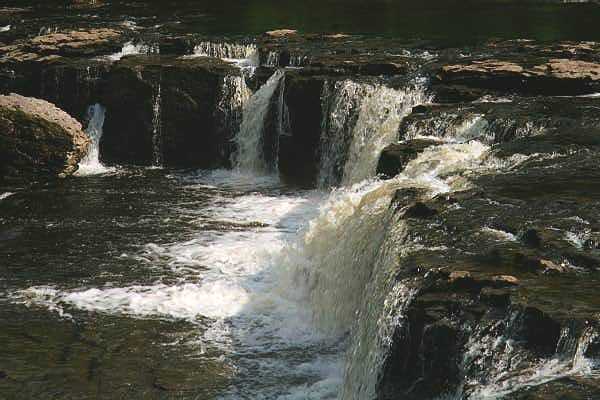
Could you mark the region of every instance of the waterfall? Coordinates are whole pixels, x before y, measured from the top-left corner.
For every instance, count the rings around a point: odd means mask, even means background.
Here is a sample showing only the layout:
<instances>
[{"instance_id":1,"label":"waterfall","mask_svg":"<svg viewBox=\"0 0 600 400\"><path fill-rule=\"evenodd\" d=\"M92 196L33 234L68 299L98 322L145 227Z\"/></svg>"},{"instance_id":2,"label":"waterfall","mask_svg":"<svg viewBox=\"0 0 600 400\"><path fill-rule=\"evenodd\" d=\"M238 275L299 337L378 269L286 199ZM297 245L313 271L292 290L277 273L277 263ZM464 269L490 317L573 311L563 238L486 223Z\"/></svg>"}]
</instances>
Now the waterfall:
<instances>
[{"instance_id":1,"label":"waterfall","mask_svg":"<svg viewBox=\"0 0 600 400\"><path fill-rule=\"evenodd\" d=\"M118 52L107 56L107 60L108 59L112 61L117 61L126 56L142 54L146 55L159 54L160 50L158 44L147 44L142 42L138 43L134 43L133 41L129 41L123 45L122 49Z\"/></svg>"},{"instance_id":2,"label":"waterfall","mask_svg":"<svg viewBox=\"0 0 600 400\"><path fill-rule=\"evenodd\" d=\"M318 186L324 188L338 184L342 178L347 153L352 137L352 131L358 117L358 112L363 99L367 94L368 86L349 80L330 82L325 83L321 97L323 113L321 127L320 160L318 180Z\"/></svg>"},{"instance_id":3,"label":"waterfall","mask_svg":"<svg viewBox=\"0 0 600 400\"><path fill-rule=\"evenodd\" d=\"M255 44L244 44L224 42L213 42L207 41L199 43L195 46L193 52L189 57L209 57L218 58L235 64L244 71L248 72L249 75L253 75L256 68L259 64L259 55L257 47Z\"/></svg>"},{"instance_id":4,"label":"waterfall","mask_svg":"<svg viewBox=\"0 0 600 400\"><path fill-rule=\"evenodd\" d=\"M162 101L161 96L161 86L160 79L156 86L153 97L152 114L153 112L152 123L152 162L154 166L162 166L163 160L163 144L162 129L161 106Z\"/></svg>"},{"instance_id":5,"label":"waterfall","mask_svg":"<svg viewBox=\"0 0 600 400\"><path fill-rule=\"evenodd\" d=\"M269 51L265 64L265 66L270 67L279 67L280 61L280 57L279 52L275 51Z\"/></svg>"},{"instance_id":6,"label":"waterfall","mask_svg":"<svg viewBox=\"0 0 600 400\"><path fill-rule=\"evenodd\" d=\"M350 185L361 181L374 175L379 156L383 148L398 138L398 128L403 118L410 113L413 106L429 102L422 82L412 83L401 89L393 89L380 84L367 84L347 80L325 85L322 97L323 118L320 148L320 163L318 183L321 188L339 184Z\"/></svg>"},{"instance_id":7,"label":"waterfall","mask_svg":"<svg viewBox=\"0 0 600 400\"><path fill-rule=\"evenodd\" d=\"M305 288L305 296L313 313L313 321L320 331L327 335L338 337L351 330L341 399L374 399L378 372L391 341L391 335L396 325L402 322L402 309L409 304L414 292L409 282L396 282L394 272L399 255L410 254L412 243L405 243L406 229L390 206L395 192L402 188L418 188L426 190L428 196L466 188L464 180L453 178L462 172L485 167L488 147L478 142L437 146L423 152L418 158L410 162L403 173L389 181L367 180L355 185L334 189L327 200L320 208L319 215L311 221L285 263L290 271L287 287Z\"/></svg>"},{"instance_id":8,"label":"waterfall","mask_svg":"<svg viewBox=\"0 0 600 400\"><path fill-rule=\"evenodd\" d=\"M440 193L466 189L469 185L463 180L454 178L464 172L485 168L487 151L489 147L478 142L435 146L425 151L407 165L404 171L392 180L380 183L376 192L369 192L369 197L374 195L383 200L388 207L379 219L374 221L381 229L379 236L372 239L378 242L372 258L359 267L368 270L362 274L362 290L352 293L346 293L342 301L351 301L358 311L350 319L354 324L347 354L344 382L341 395L344 400L358 400L375 398L377 378L385 357L392 343L392 335L395 328L403 323L403 311L410 303L415 291L410 281L396 281L395 271L399 257L405 257L420 245L409 240L406 225L397 215L393 215L389 205L396 190L404 188L414 188L423 189L426 197L432 197ZM341 243L345 243L350 239L343 237L337 240ZM346 276L354 280L355 274L351 273ZM366 232L354 232L349 235L357 234L362 235ZM359 299L351 298L362 293Z\"/></svg>"},{"instance_id":9,"label":"waterfall","mask_svg":"<svg viewBox=\"0 0 600 400\"><path fill-rule=\"evenodd\" d=\"M403 188L423 188L429 196L466 188L465 180L453 179L462 172L485 167L488 147L478 142L470 143L436 146L423 152L418 158L410 162L404 172L392 180L384 181L373 179L349 186L334 189L320 208L319 213L301 234L296 244L286 250L282 264L285 276L282 280L285 292L302 292L300 296L310 305L313 321L319 332L329 337L343 337L347 332L351 332L341 396L345 400L374 398L378 373L391 342L391 336L396 326L402 323L402 311L410 302L415 292L410 282L396 281L394 273L399 255L409 254L414 245L405 241L407 234L405 225L398 220L391 203L396 191Z\"/></svg>"},{"instance_id":10,"label":"waterfall","mask_svg":"<svg viewBox=\"0 0 600 400\"><path fill-rule=\"evenodd\" d=\"M198 43L194 48L193 54L197 56L204 56L223 59L257 59L258 52L256 45L252 44L244 44L221 42L207 42Z\"/></svg>"},{"instance_id":11,"label":"waterfall","mask_svg":"<svg viewBox=\"0 0 600 400\"><path fill-rule=\"evenodd\" d=\"M243 110L252 94L250 89L247 86L244 76L229 75L224 77L222 83L218 101L215 112L215 116L219 127L224 136L229 140L239 131L243 115Z\"/></svg>"},{"instance_id":12,"label":"waterfall","mask_svg":"<svg viewBox=\"0 0 600 400\"><path fill-rule=\"evenodd\" d=\"M99 145L103 132L103 128L105 117L105 108L99 104L94 104L89 107L87 111L87 116L88 124L85 130L91 141L86 155L79 164L77 175L90 175L102 173L109 171L110 170L100 162L99 155Z\"/></svg>"},{"instance_id":13,"label":"waterfall","mask_svg":"<svg viewBox=\"0 0 600 400\"><path fill-rule=\"evenodd\" d=\"M234 160L234 164L238 170L263 173L274 170L276 165L270 165L265 156L265 134L268 114L271 108L273 97L280 83L284 76L283 70L277 70L259 90L250 97L243 111L243 116L240 129L234 140L237 146L237 149Z\"/></svg>"},{"instance_id":14,"label":"waterfall","mask_svg":"<svg viewBox=\"0 0 600 400\"><path fill-rule=\"evenodd\" d=\"M349 151L348 159L344 168L343 185L359 182L375 174L378 159L384 147L398 139L398 130L400 123L405 116L409 114L414 106L428 102L423 84L416 83L397 90L381 85L376 85L370 88L368 95L361 106L359 116L352 134L352 141Z\"/></svg>"}]
</instances>

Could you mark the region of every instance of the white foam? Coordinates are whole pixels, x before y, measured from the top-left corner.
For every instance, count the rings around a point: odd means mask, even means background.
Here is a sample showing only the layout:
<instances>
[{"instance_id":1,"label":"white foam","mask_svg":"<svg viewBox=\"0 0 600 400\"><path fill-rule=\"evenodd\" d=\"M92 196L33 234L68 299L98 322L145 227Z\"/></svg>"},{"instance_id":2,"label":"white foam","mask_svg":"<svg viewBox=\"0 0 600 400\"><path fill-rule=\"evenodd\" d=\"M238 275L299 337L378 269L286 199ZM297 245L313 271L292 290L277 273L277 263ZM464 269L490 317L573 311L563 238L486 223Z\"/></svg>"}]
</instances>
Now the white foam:
<instances>
[{"instance_id":1,"label":"white foam","mask_svg":"<svg viewBox=\"0 0 600 400\"><path fill-rule=\"evenodd\" d=\"M11 30L11 25L8 25L0 27L0 33L3 32L9 32L7 31Z\"/></svg>"},{"instance_id":2,"label":"white foam","mask_svg":"<svg viewBox=\"0 0 600 400\"><path fill-rule=\"evenodd\" d=\"M144 54L148 55L153 54L159 54L160 50L158 45L150 45L143 43L135 43L132 41L128 41L130 42L125 43L120 51L106 57L109 60L113 61L117 61L121 59L126 56Z\"/></svg>"},{"instance_id":3,"label":"white foam","mask_svg":"<svg viewBox=\"0 0 600 400\"><path fill-rule=\"evenodd\" d=\"M247 44L220 42L201 42L195 46L192 54L183 57L185 58L206 57L218 58L224 61L234 64L239 68L248 73L248 75L252 76L259 64L259 54L256 44Z\"/></svg>"},{"instance_id":4,"label":"white foam","mask_svg":"<svg viewBox=\"0 0 600 400\"><path fill-rule=\"evenodd\" d=\"M499 239L499 240L508 241L513 241L511 242L517 241L517 239L515 235L509 232L488 227L483 227L481 230L482 232L493 236Z\"/></svg>"},{"instance_id":5,"label":"white foam","mask_svg":"<svg viewBox=\"0 0 600 400\"><path fill-rule=\"evenodd\" d=\"M14 192L5 192L0 194L0 201L5 199L15 194Z\"/></svg>"},{"instance_id":6,"label":"white foam","mask_svg":"<svg viewBox=\"0 0 600 400\"><path fill-rule=\"evenodd\" d=\"M100 161L100 142L103 132L103 128L105 117L105 108L99 104L94 104L88 108L87 114L88 124L85 130L91 141L86 155L80 162L76 175L83 176L101 174L114 171L114 168L109 168L103 165Z\"/></svg>"},{"instance_id":7,"label":"white foam","mask_svg":"<svg viewBox=\"0 0 600 400\"><path fill-rule=\"evenodd\" d=\"M577 233L569 231L568 230L565 234L565 239L575 247L578 249L583 249L585 241L587 239L585 234L583 233Z\"/></svg>"}]
</instances>

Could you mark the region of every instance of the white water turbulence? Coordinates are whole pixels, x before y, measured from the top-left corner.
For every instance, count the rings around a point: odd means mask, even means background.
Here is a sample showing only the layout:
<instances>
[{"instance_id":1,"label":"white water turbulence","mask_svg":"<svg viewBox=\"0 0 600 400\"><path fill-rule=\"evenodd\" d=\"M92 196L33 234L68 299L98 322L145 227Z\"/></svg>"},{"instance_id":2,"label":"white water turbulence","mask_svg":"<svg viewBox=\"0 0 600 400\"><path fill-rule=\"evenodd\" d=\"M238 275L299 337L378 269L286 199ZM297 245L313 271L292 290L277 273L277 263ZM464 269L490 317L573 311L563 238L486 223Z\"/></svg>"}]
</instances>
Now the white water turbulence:
<instances>
[{"instance_id":1,"label":"white water turbulence","mask_svg":"<svg viewBox=\"0 0 600 400\"><path fill-rule=\"evenodd\" d=\"M332 85L325 84L322 99L324 113L320 149L320 165L318 183L323 188L339 184L352 185L375 175L378 158L385 146L398 139L398 129L401 121L417 105L429 102L423 82L416 81L401 89L393 89L381 84L360 83L349 80L336 82Z\"/></svg>"},{"instance_id":2,"label":"white water turbulence","mask_svg":"<svg viewBox=\"0 0 600 400\"><path fill-rule=\"evenodd\" d=\"M277 177L257 177L232 171L218 170L184 178L188 189L211 194L210 203L199 212L189 209L196 218L197 231L189 237L172 243L149 243L135 254L122 254L140 262L140 268L161 269L167 278L144 284L117 285L110 283L101 286L67 289L50 286L32 287L15 293L14 300L29 306L44 307L66 318L76 318L76 310L137 318L155 318L186 321L199 327L189 346L201 349L203 354L218 354L225 364L232 366L231 386L218 398L227 399L263 398L268 399L334 399L340 385L343 355L338 342L315 332L310 310L303 301L303 290L281 279L282 260L281 255L316 212L325 195L314 190L281 194Z\"/></svg>"},{"instance_id":3,"label":"white water turbulence","mask_svg":"<svg viewBox=\"0 0 600 400\"><path fill-rule=\"evenodd\" d=\"M0 33L5 32L6 32L10 31L11 27L11 25L8 25L0 27Z\"/></svg>"},{"instance_id":4,"label":"white water turbulence","mask_svg":"<svg viewBox=\"0 0 600 400\"><path fill-rule=\"evenodd\" d=\"M527 388L538 386L565 377L596 377L599 360L587 358L585 354L589 347L598 337L598 333L591 327L585 327L581 333L567 327L562 330L555 356L540 359L535 365L524 370L519 370L519 361L521 357L518 344L512 339L503 335L498 336L485 332L475 331L466 346L468 350L464 356L461 367L464 378L462 385L453 398L458 400L467 396L469 400L489 400L500 399L511 393Z\"/></svg>"},{"instance_id":5,"label":"white water turbulence","mask_svg":"<svg viewBox=\"0 0 600 400\"><path fill-rule=\"evenodd\" d=\"M369 95L362 103L358 119L354 128L347 162L344 169L343 184L348 185L359 182L375 174L379 156L384 147L398 140L398 130L400 123L405 116L409 114L414 106L429 102L423 83L415 83L401 89L392 89L382 85L375 85L369 91Z\"/></svg>"},{"instance_id":6,"label":"white water turbulence","mask_svg":"<svg viewBox=\"0 0 600 400\"><path fill-rule=\"evenodd\" d=\"M14 192L2 192L4 193L0 193L0 201L6 199L11 196L15 194Z\"/></svg>"},{"instance_id":7,"label":"white water turbulence","mask_svg":"<svg viewBox=\"0 0 600 400\"><path fill-rule=\"evenodd\" d=\"M121 59L126 56L133 55L148 55L159 54L160 50L158 44L147 44L142 42L138 43L134 43L133 41L129 41L123 45L122 50L106 57L112 61L117 61Z\"/></svg>"},{"instance_id":8,"label":"white water turbulence","mask_svg":"<svg viewBox=\"0 0 600 400\"><path fill-rule=\"evenodd\" d=\"M233 63L251 76L253 75L255 70L259 64L259 55L257 47L255 44L247 44L224 42L214 42L206 41L198 44L194 47L193 54L186 57L207 57L218 58L225 61Z\"/></svg>"},{"instance_id":9,"label":"white water turbulence","mask_svg":"<svg viewBox=\"0 0 600 400\"><path fill-rule=\"evenodd\" d=\"M110 171L113 169L105 167L100 161L100 142L103 132L103 127L105 119L105 108L100 104L96 103L88 108L87 115L88 124L85 130L91 141L86 155L80 162L76 175L82 176L87 175L102 174Z\"/></svg>"},{"instance_id":10,"label":"white water turbulence","mask_svg":"<svg viewBox=\"0 0 600 400\"><path fill-rule=\"evenodd\" d=\"M266 122L272 103L272 99L284 76L284 70L277 70L259 90L251 96L243 110L243 116L240 130L234 139L237 149L234 158L234 165L238 171L242 171L260 173L267 173L272 171L276 167L267 163L264 152L265 138L265 128Z\"/></svg>"}]
</instances>

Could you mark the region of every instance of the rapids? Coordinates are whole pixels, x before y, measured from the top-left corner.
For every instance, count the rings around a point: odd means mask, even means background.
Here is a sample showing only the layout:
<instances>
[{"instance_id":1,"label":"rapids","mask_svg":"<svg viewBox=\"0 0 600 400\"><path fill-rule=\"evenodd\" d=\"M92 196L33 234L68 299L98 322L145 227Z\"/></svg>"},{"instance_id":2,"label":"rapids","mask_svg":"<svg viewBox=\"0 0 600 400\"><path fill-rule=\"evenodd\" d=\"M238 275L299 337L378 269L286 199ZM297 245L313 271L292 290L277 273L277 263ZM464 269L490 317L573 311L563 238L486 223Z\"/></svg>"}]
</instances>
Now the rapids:
<instances>
[{"instance_id":1,"label":"rapids","mask_svg":"<svg viewBox=\"0 0 600 400\"><path fill-rule=\"evenodd\" d=\"M519 153L504 157L495 152L487 123L478 115L455 126L450 121L434 121L435 137L414 127L401 139L436 139L386 181L376 175L377 162L385 147L398 141L399 127L415 107L431 102L423 80L417 77L399 88L348 79L327 81L323 85L317 188L302 188L282 181L278 173L279 140L290 133L284 94L286 69L278 69L252 94L246 80L250 75L228 76L219 81L218 122L236 134L230 140L235 149L230 170L174 170L164 167L163 96L167 91L160 78L152 88L152 167L106 168L101 162L100 147L106 110L100 103L89 106L86 131L93 143L75 178L42 186L22 187L0 194L5 228L1 234L9 272L0 277L0 314L7 325L0 337L12 354L22 354L32 365L12 361L14 379L31 381L42 374L41 383L26 388L28 397L43 397L69 388L69 395L93 392L99 397L170 391L183 398L230 399L321 399L361 400L376 398L387 356L395 341L394 333L406 325L408 309L420 290L416 279L397 279L398 262L427 247L400 216L396 194L405 189L419 194L419 200L430 200L474 188L476 179L484 175L502 176L525 164L560 158L561 154ZM567 331L564 338L575 342L567 358L546 357L527 373L507 377L514 354L509 339L477 330L469 338L467 354L461 364L465 392L449 393L447 398L491 399L562 377L594 375L597 365L585 353L597 335L590 327L579 336ZM209 56L236 62L242 68L258 66L255 46L204 42L195 46L192 57ZM476 232L503 242L518 242L515 234L483 225ZM498 365L487 368L487 375L469 374L473 359L497 357ZM112 59L156 50L129 42ZM571 232L564 237L580 249L586 241ZM22 388L7 383L6 392L16 397ZM524 134L538 135L537 127L527 126ZM494 351L501 341L508 351ZM443 245L429 250L447 251Z\"/></svg>"}]
</instances>

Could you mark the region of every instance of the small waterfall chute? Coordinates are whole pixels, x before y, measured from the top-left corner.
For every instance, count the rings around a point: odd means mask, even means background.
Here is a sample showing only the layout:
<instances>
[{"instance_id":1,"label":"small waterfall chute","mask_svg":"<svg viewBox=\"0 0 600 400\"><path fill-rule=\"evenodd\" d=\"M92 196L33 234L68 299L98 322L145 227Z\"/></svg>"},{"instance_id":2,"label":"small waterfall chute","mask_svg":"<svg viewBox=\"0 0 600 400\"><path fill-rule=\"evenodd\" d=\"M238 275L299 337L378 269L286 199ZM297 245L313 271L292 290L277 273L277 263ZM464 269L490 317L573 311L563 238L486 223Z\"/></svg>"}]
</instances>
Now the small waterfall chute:
<instances>
[{"instance_id":1,"label":"small waterfall chute","mask_svg":"<svg viewBox=\"0 0 600 400\"><path fill-rule=\"evenodd\" d=\"M87 116L88 124L85 130L91 141L89 146L87 155L83 158L79 164L79 168L76 174L79 175L91 175L104 173L110 171L110 169L104 166L100 161L100 141L103 134L103 127L105 119L105 107L97 103L90 106L87 111Z\"/></svg>"},{"instance_id":2,"label":"small waterfall chute","mask_svg":"<svg viewBox=\"0 0 600 400\"><path fill-rule=\"evenodd\" d=\"M260 89L249 98L244 108L242 121L239 132L234 139L237 149L234 158L234 165L239 170L245 172L267 173L276 169L276 165L269 163L265 154L265 140L267 120L268 115L271 109L273 98L284 76L284 70L277 70Z\"/></svg>"},{"instance_id":3,"label":"small waterfall chute","mask_svg":"<svg viewBox=\"0 0 600 400\"><path fill-rule=\"evenodd\" d=\"M257 46L251 43L249 44L225 42L216 42L207 41L196 44L192 54L185 57L189 58L198 57L207 57L218 58L225 61L230 62L236 65L245 72L252 76L259 63L259 55Z\"/></svg>"},{"instance_id":4,"label":"small waterfall chute","mask_svg":"<svg viewBox=\"0 0 600 400\"><path fill-rule=\"evenodd\" d=\"M126 56L133 55L151 55L160 53L160 49L158 44L148 44L141 42L137 43L130 41L125 43L120 51L116 53L107 56L107 59L113 61L117 61Z\"/></svg>"},{"instance_id":5,"label":"small waterfall chute","mask_svg":"<svg viewBox=\"0 0 600 400\"><path fill-rule=\"evenodd\" d=\"M321 136L319 152L320 158L319 165L318 186L324 188L336 185L341 181L354 126L358 117L358 111L362 103L362 99L367 95L368 86L349 80L326 82L321 96L323 113L321 125Z\"/></svg>"},{"instance_id":6,"label":"small waterfall chute","mask_svg":"<svg viewBox=\"0 0 600 400\"><path fill-rule=\"evenodd\" d=\"M161 107L162 103L161 90L161 83L159 78L159 81L156 85L153 97L152 112L153 115L152 120L152 164L155 166L162 166L163 162L163 148L162 125Z\"/></svg>"},{"instance_id":7,"label":"small waterfall chute","mask_svg":"<svg viewBox=\"0 0 600 400\"><path fill-rule=\"evenodd\" d=\"M245 78L240 75L228 75L223 77L219 97L215 111L215 116L219 131L229 142L239 131L243 116L243 109L252 95L251 91L246 84Z\"/></svg>"},{"instance_id":8,"label":"small waterfall chute","mask_svg":"<svg viewBox=\"0 0 600 400\"><path fill-rule=\"evenodd\" d=\"M423 82L418 81L410 83L402 89L393 89L381 84L361 83L350 80L345 80L325 85L322 97L323 116L320 149L320 165L318 183L319 187L327 187L339 184L352 185L370 177L374 176L379 155L385 146L398 139L398 129L401 121L416 105L429 102Z\"/></svg>"},{"instance_id":9,"label":"small waterfall chute","mask_svg":"<svg viewBox=\"0 0 600 400\"><path fill-rule=\"evenodd\" d=\"M398 128L403 118L410 113L414 106L425 103L429 101L425 93L424 84L416 83L401 89L392 89L382 85L376 85L370 88L368 96L362 103L357 121L352 134L352 141L344 171L342 184L347 185L359 182L375 174L378 159L384 147L398 139Z\"/></svg>"}]
</instances>

